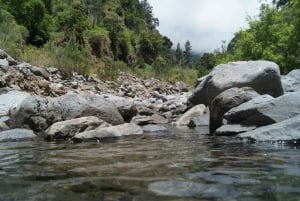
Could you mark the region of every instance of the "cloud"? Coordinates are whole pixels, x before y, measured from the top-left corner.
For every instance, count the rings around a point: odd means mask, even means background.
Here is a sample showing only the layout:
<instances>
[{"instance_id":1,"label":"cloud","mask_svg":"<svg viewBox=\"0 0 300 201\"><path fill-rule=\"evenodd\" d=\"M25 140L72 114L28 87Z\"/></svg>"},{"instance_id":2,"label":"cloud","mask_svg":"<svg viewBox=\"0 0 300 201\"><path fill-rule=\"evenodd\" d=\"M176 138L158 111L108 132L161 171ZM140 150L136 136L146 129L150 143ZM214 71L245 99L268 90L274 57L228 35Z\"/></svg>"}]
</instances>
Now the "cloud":
<instances>
[{"instance_id":1,"label":"cloud","mask_svg":"<svg viewBox=\"0 0 300 201\"><path fill-rule=\"evenodd\" d=\"M168 36L173 42L175 46L179 41L182 47L187 40L190 40L193 50L197 52L212 51L217 48L221 47L222 40L226 40L228 43L233 37L235 32L248 27L246 17L258 15L260 4L258 0L179 0L147 0L153 8L154 16L158 18L160 23L158 28L162 34Z\"/></svg>"}]
</instances>

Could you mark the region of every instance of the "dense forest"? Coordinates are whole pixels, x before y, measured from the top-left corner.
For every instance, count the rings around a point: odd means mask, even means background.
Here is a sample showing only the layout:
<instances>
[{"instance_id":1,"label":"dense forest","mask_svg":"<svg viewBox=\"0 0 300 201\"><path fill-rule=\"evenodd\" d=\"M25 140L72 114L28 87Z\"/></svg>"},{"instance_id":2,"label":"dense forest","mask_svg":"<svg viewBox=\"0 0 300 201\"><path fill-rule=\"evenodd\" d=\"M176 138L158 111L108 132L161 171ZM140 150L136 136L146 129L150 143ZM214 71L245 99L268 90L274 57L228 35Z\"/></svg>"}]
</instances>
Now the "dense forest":
<instances>
[{"instance_id":1,"label":"dense forest","mask_svg":"<svg viewBox=\"0 0 300 201\"><path fill-rule=\"evenodd\" d=\"M282 72L286 73L292 69L299 67L300 57L300 0L274 0L272 5L262 4L260 13L258 17L248 17L249 29L236 32L234 37L227 45L224 40L221 47L213 52L203 53L198 61L194 61L192 53L192 44L188 41L182 46L178 43L175 50L170 50L174 43L166 36L161 35L157 29L159 21L153 14L151 5L145 0L55 0L0 0L0 48L4 49L16 58L30 62L37 65L46 66L56 66L69 72L76 71L83 73L112 79L121 71L129 71L140 76L155 76L172 80L182 80L192 85L197 77L205 74L217 64L235 60L253 60L264 59L274 61L280 65Z\"/></svg>"}]
</instances>

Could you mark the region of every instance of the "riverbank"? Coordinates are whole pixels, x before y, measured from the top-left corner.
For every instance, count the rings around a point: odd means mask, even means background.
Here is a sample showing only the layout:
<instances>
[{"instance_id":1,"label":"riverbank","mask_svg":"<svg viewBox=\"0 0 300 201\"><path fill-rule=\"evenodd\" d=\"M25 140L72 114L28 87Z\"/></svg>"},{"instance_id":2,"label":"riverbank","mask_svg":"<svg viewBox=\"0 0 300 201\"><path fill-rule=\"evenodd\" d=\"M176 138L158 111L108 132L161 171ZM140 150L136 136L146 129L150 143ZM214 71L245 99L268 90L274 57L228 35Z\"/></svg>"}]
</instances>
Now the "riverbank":
<instances>
[{"instance_id":1,"label":"riverbank","mask_svg":"<svg viewBox=\"0 0 300 201\"><path fill-rule=\"evenodd\" d=\"M0 51L0 135L0 141L24 140L33 139L39 137L49 140L70 140L74 142L79 142L88 140L99 141L104 139L134 135L138 136L156 133L163 134L170 132L164 125L183 126L191 128L204 127L209 128L208 135L234 136L240 139L249 139L257 141L287 141L296 143L300 138L299 125L300 111L299 98L300 74L298 69L285 76L280 75L279 66L273 62L263 61L235 62L218 66L208 75L199 79L197 87L193 93L188 92L188 88L182 81L174 84L152 78L145 80L141 80L129 74L121 73L116 81L106 81L79 74L75 72L69 75L54 67L44 68L16 61L3 51Z\"/></svg>"}]
</instances>

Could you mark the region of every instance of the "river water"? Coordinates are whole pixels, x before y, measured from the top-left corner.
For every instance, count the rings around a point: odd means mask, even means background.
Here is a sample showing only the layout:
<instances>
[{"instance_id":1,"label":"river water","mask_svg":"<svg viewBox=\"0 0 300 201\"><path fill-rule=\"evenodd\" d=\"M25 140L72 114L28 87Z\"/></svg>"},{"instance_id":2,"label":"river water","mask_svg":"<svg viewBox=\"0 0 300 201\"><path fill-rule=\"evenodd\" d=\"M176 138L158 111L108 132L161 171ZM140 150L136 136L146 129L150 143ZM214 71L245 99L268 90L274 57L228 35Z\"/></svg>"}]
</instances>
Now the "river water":
<instances>
[{"instance_id":1,"label":"river water","mask_svg":"<svg viewBox=\"0 0 300 201\"><path fill-rule=\"evenodd\" d=\"M261 143L251 144L231 138L220 138L204 135L206 129L190 130L185 129L177 130L173 129L171 135L152 135L135 138L118 139L102 142L91 142L75 144L68 142L58 143L39 140L31 142L9 142L0 144L0 200L20 200L25 201L30 200L77 201L75 200L116 201L192 201L196 200L211 201L300 201L300 144Z\"/></svg>"}]
</instances>

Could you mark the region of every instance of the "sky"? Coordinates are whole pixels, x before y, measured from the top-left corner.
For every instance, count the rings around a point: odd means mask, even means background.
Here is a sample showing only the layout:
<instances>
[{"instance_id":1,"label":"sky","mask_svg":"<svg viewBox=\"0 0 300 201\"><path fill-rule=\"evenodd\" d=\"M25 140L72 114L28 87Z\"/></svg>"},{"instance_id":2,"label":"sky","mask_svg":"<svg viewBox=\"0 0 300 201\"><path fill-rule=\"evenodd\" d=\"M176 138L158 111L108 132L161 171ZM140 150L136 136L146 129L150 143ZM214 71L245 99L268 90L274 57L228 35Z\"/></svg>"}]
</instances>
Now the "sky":
<instances>
[{"instance_id":1,"label":"sky","mask_svg":"<svg viewBox=\"0 0 300 201\"><path fill-rule=\"evenodd\" d=\"M223 39L228 43L233 37L235 32L248 27L247 16L257 16L259 13L259 9L260 5L259 0L148 0L149 3L153 8L154 17L159 18L159 26L158 28L161 34L168 37L172 40L174 48L176 47L178 42L180 43L182 48L188 39L191 43L193 52L212 52L216 49L221 47Z\"/></svg>"}]
</instances>

